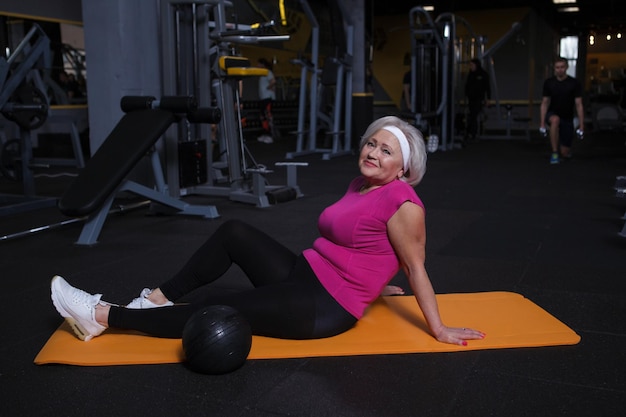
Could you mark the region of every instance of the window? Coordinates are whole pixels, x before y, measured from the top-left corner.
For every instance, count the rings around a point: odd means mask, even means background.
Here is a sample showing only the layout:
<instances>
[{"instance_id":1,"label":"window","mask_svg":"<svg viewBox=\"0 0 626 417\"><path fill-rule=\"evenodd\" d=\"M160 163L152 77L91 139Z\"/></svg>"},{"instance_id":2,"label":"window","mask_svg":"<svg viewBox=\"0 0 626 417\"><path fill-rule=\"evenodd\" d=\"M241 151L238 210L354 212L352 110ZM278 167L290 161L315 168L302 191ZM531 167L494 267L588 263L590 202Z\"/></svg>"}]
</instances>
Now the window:
<instances>
[{"instance_id":1,"label":"window","mask_svg":"<svg viewBox=\"0 0 626 417\"><path fill-rule=\"evenodd\" d=\"M576 72L576 65L578 57L578 42L579 40L577 36L567 36L560 39L560 56L568 60L568 67L567 74L575 78Z\"/></svg>"}]
</instances>

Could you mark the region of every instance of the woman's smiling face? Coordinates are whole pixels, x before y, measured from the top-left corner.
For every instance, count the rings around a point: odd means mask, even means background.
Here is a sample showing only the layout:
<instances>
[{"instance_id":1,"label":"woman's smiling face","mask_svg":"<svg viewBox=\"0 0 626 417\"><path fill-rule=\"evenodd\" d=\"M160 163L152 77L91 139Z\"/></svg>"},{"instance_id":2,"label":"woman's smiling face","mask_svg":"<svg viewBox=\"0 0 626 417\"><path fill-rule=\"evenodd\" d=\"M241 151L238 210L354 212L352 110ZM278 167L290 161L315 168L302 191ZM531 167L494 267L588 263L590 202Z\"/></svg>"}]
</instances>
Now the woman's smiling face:
<instances>
[{"instance_id":1,"label":"woman's smiling face","mask_svg":"<svg viewBox=\"0 0 626 417\"><path fill-rule=\"evenodd\" d=\"M401 177L403 173L403 157L399 142L394 134L385 129L381 129L374 133L365 143L361 150L359 158L359 166L361 174L366 178L369 185L383 185Z\"/></svg>"}]
</instances>

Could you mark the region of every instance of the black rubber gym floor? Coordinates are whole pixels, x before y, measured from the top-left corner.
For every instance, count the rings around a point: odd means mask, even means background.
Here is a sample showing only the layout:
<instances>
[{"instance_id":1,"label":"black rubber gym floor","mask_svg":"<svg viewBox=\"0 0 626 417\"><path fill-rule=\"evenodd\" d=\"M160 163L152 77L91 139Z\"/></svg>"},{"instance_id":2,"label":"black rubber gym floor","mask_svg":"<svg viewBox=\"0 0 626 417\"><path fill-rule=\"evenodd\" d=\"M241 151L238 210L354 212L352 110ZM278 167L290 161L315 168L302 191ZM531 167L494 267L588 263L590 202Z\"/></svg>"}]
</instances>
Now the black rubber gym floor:
<instances>
[{"instance_id":1,"label":"black rubber gym floor","mask_svg":"<svg viewBox=\"0 0 626 417\"><path fill-rule=\"evenodd\" d=\"M221 376L197 375L181 365L119 366L108 367L36 366L32 360L61 321L49 298L49 281L54 274L64 275L72 283L91 292L103 292L107 301L129 302L145 286L154 286L174 273L217 226L229 218L241 218L269 232L297 251L309 247L316 235L316 219L323 207L339 198L357 171L354 155L324 161L319 154L297 158L310 164L298 171L303 198L262 209L218 198L194 197L189 200L216 205L221 217L215 220L147 215L147 208L110 216L95 247L75 246L82 225L76 223L0 242L0 267L3 288L0 297L1 334L0 407L1 416L366 416L623 416L626 394L626 239L618 235L623 226L626 201L615 196L615 176L626 175L626 137L622 134L590 134L576 146L576 157L570 162L549 166L547 145L539 141L481 141L458 150L430 154L427 174L417 190L427 207L427 267L437 293L492 291L516 291L546 309L582 336L580 344L572 346L443 353L251 361L235 372ZM53 207L1 217L1 236L65 220ZM285 140L269 145L251 141L248 146L259 162L270 167L294 147ZM38 194L58 197L69 180L65 177L37 177ZM215 285L222 290L238 289L247 285L235 268ZM20 193L20 185L0 179L0 193ZM276 185L285 180L281 167L268 178ZM401 275L393 281L407 288Z\"/></svg>"}]
</instances>

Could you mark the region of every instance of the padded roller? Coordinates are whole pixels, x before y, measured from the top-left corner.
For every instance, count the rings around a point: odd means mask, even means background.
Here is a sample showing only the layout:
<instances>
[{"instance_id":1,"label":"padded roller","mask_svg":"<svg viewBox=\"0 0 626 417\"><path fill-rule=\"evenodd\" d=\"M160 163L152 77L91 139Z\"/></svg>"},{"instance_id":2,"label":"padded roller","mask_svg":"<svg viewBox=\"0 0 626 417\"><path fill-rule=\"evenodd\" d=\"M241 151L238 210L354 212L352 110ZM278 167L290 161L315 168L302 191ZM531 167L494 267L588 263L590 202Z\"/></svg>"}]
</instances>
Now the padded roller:
<instances>
[{"instance_id":1,"label":"padded roller","mask_svg":"<svg viewBox=\"0 0 626 417\"><path fill-rule=\"evenodd\" d=\"M226 70L229 68L235 67L242 68L246 68L251 67L250 60L246 58L242 57L234 56L220 56L219 61L219 65L222 70Z\"/></svg>"},{"instance_id":2,"label":"padded roller","mask_svg":"<svg viewBox=\"0 0 626 417\"><path fill-rule=\"evenodd\" d=\"M216 107L209 107L207 108L199 108L194 111L187 113L187 119L192 123L204 123L217 124L221 119L221 109Z\"/></svg>"},{"instance_id":3,"label":"padded roller","mask_svg":"<svg viewBox=\"0 0 626 417\"><path fill-rule=\"evenodd\" d=\"M120 102L121 110L126 113L131 111L148 109L152 109L152 103L157 99L152 96L123 96Z\"/></svg>"},{"instance_id":4,"label":"padded roller","mask_svg":"<svg viewBox=\"0 0 626 417\"><path fill-rule=\"evenodd\" d=\"M161 98L160 103L158 107L163 110L167 110L176 113L188 113L196 110L198 105L195 97L191 96L165 96Z\"/></svg>"}]
</instances>

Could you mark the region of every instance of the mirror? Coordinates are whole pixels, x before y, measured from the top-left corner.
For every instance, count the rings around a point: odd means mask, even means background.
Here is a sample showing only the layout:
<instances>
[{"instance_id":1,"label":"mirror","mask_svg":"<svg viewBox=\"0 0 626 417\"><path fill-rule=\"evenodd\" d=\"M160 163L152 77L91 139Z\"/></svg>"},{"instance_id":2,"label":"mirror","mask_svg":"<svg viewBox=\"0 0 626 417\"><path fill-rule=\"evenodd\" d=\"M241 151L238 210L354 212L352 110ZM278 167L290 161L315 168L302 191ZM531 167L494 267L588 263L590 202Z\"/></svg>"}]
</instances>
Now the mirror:
<instances>
[{"instance_id":1,"label":"mirror","mask_svg":"<svg viewBox=\"0 0 626 417\"><path fill-rule=\"evenodd\" d=\"M73 22L52 20L41 18L31 18L19 15L0 13L0 45L2 52L4 71L0 70L0 92L11 75L11 71L21 62L27 59L31 47L28 43L28 36L34 34L43 37L47 37L49 42L49 50L39 58L36 66L42 70L45 93L51 105L83 105L87 103L87 75L83 28L81 22Z\"/></svg>"}]
</instances>

